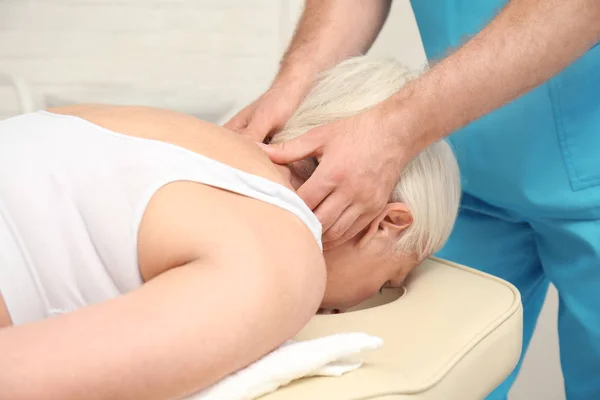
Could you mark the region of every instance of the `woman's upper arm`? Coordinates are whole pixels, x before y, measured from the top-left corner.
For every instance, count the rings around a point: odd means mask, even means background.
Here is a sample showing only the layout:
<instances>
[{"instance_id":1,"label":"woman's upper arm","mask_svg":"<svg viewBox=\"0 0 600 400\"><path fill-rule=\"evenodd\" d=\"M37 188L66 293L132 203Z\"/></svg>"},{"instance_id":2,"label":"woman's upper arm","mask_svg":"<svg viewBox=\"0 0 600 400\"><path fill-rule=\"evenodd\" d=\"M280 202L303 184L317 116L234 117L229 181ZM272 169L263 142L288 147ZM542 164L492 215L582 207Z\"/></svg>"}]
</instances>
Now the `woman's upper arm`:
<instances>
[{"instance_id":1,"label":"woman's upper arm","mask_svg":"<svg viewBox=\"0 0 600 400\"><path fill-rule=\"evenodd\" d=\"M20 399L41 398L80 399L159 399L179 397L196 391L259 358L295 334L310 318L318 305L319 285L312 289L306 278L290 276L270 255L259 252L242 254L245 266L232 265L230 260L204 259L163 273L129 294L67 314L34 323L0 330L0 398Z\"/></svg>"},{"instance_id":2,"label":"woman's upper arm","mask_svg":"<svg viewBox=\"0 0 600 400\"><path fill-rule=\"evenodd\" d=\"M153 399L176 398L198 390L259 358L298 332L314 314L321 302L325 284L325 269L323 257L309 229L289 212L268 204L219 191L209 195L205 186L189 183L176 183L163 188L150 202L139 232L140 264L148 262L147 282L138 289L120 297L40 322L0 330L0 397L15 400L37 398L84 399Z\"/></svg>"}]
</instances>

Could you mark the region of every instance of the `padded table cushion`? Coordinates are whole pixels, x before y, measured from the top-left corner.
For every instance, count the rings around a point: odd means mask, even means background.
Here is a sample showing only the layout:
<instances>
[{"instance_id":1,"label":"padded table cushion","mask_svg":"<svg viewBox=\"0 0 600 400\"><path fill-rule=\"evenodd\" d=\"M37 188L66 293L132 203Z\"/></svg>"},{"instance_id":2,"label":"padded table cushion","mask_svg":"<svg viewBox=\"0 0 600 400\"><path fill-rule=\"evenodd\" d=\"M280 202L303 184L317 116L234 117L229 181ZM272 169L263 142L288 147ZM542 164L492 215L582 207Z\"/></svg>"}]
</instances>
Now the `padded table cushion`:
<instances>
[{"instance_id":1,"label":"padded table cushion","mask_svg":"<svg viewBox=\"0 0 600 400\"><path fill-rule=\"evenodd\" d=\"M509 283L478 271L432 257L414 270L406 283L406 291L401 297L386 304L341 314L317 315L296 337L298 341L341 332L361 331L381 337L384 341L383 346L366 357L366 363L359 369L338 377L312 377L299 380L261 398L261 400L356 400L360 399L401 400L463 400L482 399L509 375L517 363L521 353L522 327L522 310L519 292Z\"/></svg>"}]
</instances>

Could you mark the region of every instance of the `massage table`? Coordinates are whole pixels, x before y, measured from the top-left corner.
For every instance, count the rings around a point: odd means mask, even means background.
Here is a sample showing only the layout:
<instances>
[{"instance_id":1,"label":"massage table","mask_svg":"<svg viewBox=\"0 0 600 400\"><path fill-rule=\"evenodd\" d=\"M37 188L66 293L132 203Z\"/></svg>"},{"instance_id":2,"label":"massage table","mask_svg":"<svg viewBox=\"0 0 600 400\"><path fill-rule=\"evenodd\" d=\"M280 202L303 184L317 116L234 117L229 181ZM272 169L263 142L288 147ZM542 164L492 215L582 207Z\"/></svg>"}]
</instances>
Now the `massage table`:
<instances>
[{"instance_id":1,"label":"massage table","mask_svg":"<svg viewBox=\"0 0 600 400\"><path fill-rule=\"evenodd\" d=\"M364 332L384 339L384 346L364 356L366 361L362 367L339 377L313 377L297 380L261 398L261 400L437 400L482 400L512 372L520 357L522 342L522 309L519 292L509 283L478 271L437 258L430 258L411 273L403 289L387 289L346 313L315 316L294 339L304 340L342 332Z\"/></svg>"}]
</instances>

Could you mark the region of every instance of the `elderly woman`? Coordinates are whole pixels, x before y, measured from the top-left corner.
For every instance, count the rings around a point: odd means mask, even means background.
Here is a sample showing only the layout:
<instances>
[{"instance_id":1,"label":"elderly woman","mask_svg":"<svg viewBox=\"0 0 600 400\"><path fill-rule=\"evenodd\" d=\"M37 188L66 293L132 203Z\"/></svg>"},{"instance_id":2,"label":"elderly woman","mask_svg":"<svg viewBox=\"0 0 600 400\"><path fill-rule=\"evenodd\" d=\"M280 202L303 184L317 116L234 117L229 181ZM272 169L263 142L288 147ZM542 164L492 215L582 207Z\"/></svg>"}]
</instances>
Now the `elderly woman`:
<instances>
[{"instance_id":1,"label":"elderly woman","mask_svg":"<svg viewBox=\"0 0 600 400\"><path fill-rule=\"evenodd\" d=\"M294 192L314 170L316 161L311 159L288 165L274 165L256 144L222 128L176 112L141 107L82 105L26 114L0 122L0 328L0 398L121 399L173 399L196 392L254 361L296 334L319 308L342 309L355 305L385 286L399 285L410 270L444 244L454 223L460 194L457 164L446 142L436 143L415 158L406 169L386 208L354 239L322 252L318 220ZM371 107L397 90L409 77L396 62L359 57L345 62L325 73L285 128L272 138L276 143L300 135L313 127Z\"/></svg>"}]
</instances>

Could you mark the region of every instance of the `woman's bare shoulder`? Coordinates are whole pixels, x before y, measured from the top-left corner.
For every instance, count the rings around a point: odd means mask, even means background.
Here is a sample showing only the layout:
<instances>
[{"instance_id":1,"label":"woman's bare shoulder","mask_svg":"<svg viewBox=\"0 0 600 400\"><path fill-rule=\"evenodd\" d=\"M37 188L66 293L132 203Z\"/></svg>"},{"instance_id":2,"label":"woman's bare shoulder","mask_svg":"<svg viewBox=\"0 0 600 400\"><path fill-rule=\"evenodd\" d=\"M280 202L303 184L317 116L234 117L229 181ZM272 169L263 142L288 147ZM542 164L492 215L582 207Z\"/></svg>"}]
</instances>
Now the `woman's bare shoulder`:
<instances>
[{"instance_id":1,"label":"woman's bare shoulder","mask_svg":"<svg viewBox=\"0 0 600 400\"><path fill-rule=\"evenodd\" d=\"M300 262L303 257L318 262L322 256L317 244L309 229L294 215L276 206L251 198L203 185L187 182L177 182L161 188L153 197L146 210L139 230L138 247L140 267L145 278L150 278L166 270L189 262L209 252L223 252L222 256L233 257L240 255L239 263L252 252L268 253L270 258L277 259L279 252L281 261L291 256ZM147 107L129 106L78 105L47 110L54 113L76 116L108 129L122 134L171 143L206 156L243 171L263 177L292 189L288 181L283 178L260 148L244 137L221 127L178 112Z\"/></svg>"},{"instance_id":2,"label":"woman's bare shoulder","mask_svg":"<svg viewBox=\"0 0 600 400\"><path fill-rule=\"evenodd\" d=\"M267 254L270 259L290 263L289 258L301 263L305 260L313 264L322 262L322 255L310 230L294 215L276 206L251 198L203 185L187 182L176 182L160 189L153 197L145 211L139 231L138 246L140 269L146 281L166 270L189 262L210 253L221 252L220 257L240 257L230 262L243 264L248 254ZM183 147L246 172L260 176L290 188L290 184L279 173L261 149L244 137L221 127L178 112L145 107L90 105L80 105L47 110L56 113L76 116L113 131L128 135L167 142Z\"/></svg>"},{"instance_id":3,"label":"woman's bare shoulder","mask_svg":"<svg viewBox=\"0 0 600 400\"><path fill-rule=\"evenodd\" d=\"M160 189L151 199L141 223L138 236L138 257L140 269L145 281L167 270L202 258L219 259L221 263L241 268L268 269L276 265L280 268L324 269L324 259L318 244L308 226L295 215L284 209L262 201L237 195L188 182L175 182ZM260 259L260 263L250 261Z\"/></svg>"},{"instance_id":4,"label":"woman's bare shoulder","mask_svg":"<svg viewBox=\"0 0 600 400\"><path fill-rule=\"evenodd\" d=\"M217 125L177 111L141 106L120 106L87 104L61 107L47 110L53 113L76 116L87 120L97 125L122 134L174 144L246 172L266 178L290 188L289 182L282 178L263 151L248 139L242 136Z\"/></svg>"},{"instance_id":5,"label":"woman's bare shoulder","mask_svg":"<svg viewBox=\"0 0 600 400\"><path fill-rule=\"evenodd\" d=\"M58 114L77 116L104 127L108 129L121 131L128 135L150 138L163 136L161 132L166 125L174 125L178 127L182 125L201 124L204 122L192 116L179 112L171 110L145 106L133 106L97 104L78 104L47 109L47 111ZM145 127L153 125L158 123L159 126L155 129L140 131L139 126L141 125Z\"/></svg>"}]
</instances>

